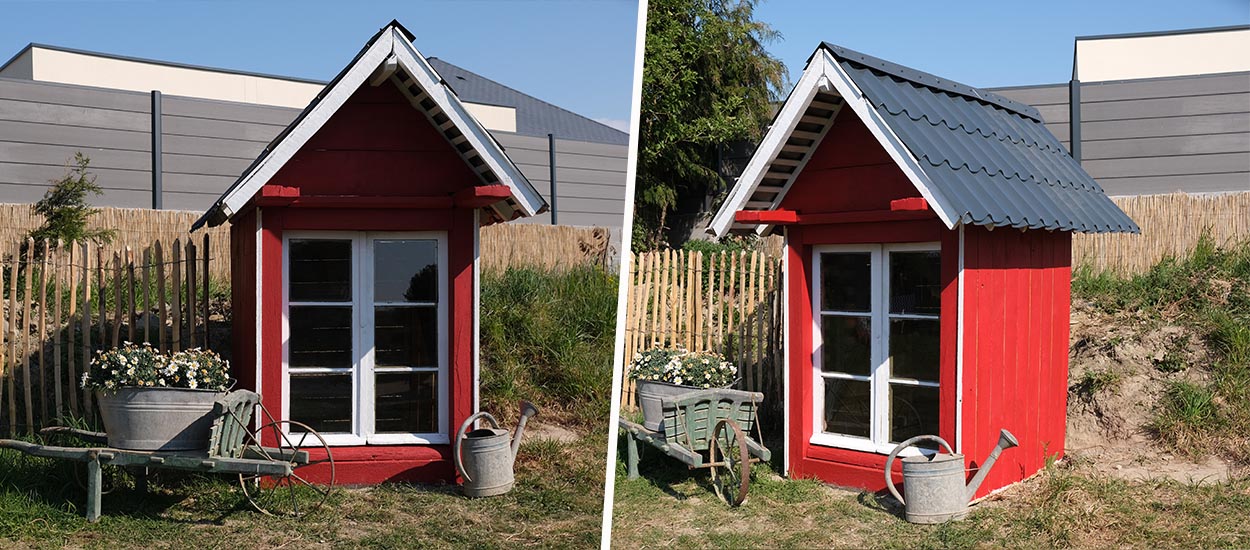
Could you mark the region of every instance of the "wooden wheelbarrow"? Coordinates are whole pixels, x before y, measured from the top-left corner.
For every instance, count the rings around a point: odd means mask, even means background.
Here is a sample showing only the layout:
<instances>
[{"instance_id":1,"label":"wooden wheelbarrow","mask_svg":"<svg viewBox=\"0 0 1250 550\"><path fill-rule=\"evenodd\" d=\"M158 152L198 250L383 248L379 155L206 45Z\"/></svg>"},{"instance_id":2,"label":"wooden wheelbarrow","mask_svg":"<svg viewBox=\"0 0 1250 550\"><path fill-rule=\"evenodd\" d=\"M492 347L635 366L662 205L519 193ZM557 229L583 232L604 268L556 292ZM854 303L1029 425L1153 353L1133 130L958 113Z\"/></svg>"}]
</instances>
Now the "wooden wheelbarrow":
<instances>
[{"instance_id":1,"label":"wooden wheelbarrow","mask_svg":"<svg viewBox=\"0 0 1250 550\"><path fill-rule=\"evenodd\" d=\"M95 522L100 518L103 489L102 466L107 465L122 467L137 473L136 485L141 491L146 489L147 469L166 469L238 475L239 482L249 503L265 514L301 516L317 508L326 500L333 485L333 462L323 438L310 428L297 422L271 420L254 433L248 427L254 411L259 404L259 395L245 390L235 390L214 403L212 428L206 451L144 451L99 447L74 447L54 446L9 439L0 439L0 448L13 449L29 455L86 463L87 506L85 514L88 521ZM40 431L41 435L68 434L87 443L107 445L107 434L62 427L49 427ZM324 486L313 485L299 475L298 470L317 465L329 466L329 484ZM308 486L315 492L311 502L297 496L294 487ZM279 444L278 448L260 446L262 433L270 434Z\"/></svg>"},{"instance_id":2,"label":"wooden wheelbarrow","mask_svg":"<svg viewBox=\"0 0 1250 550\"><path fill-rule=\"evenodd\" d=\"M757 438L761 439L757 411L764 398L763 393L724 389L706 389L693 391L661 400L663 419L660 431L652 431L639 424L623 419L618 422L627 435L627 466L629 479L637 479L640 454L637 442L643 442L686 464L691 469L710 469L714 489L719 496L732 506L737 506L746 500L749 489L751 463L770 460L771 452L750 435L753 429Z\"/></svg>"}]
</instances>

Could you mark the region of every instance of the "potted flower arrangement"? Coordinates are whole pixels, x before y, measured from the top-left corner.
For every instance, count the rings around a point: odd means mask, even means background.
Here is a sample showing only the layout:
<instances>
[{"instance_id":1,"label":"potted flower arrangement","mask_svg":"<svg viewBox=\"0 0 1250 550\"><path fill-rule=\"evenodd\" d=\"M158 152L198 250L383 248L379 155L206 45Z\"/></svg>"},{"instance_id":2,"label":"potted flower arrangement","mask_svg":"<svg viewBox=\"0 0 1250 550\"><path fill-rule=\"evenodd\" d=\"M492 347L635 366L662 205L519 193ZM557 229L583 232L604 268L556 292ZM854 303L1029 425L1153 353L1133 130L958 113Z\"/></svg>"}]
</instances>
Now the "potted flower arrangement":
<instances>
[{"instance_id":1,"label":"potted flower arrangement","mask_svg":"<svg viewBox=\"0 0 1250 550\"><path fill-rule=\"evenodd\" d=\"M661 404L661 398L670 397L698 389L728 387L736 381L737 369L720 354L713 352L691 352L678 348L655 348L641 353L629 365L629 376L636 381L637 392L644 416L644 425L647 429L659 431L663 420Z\"/></svg>"},{"instance_id":2,"label":"potted flower arrangement","mask_svg":"<svg viewBox=\"0 0 1250 550\"><path fill-rule=\"evenodd\" d=\"M195 450L207 448L213 405L230 387L229 364L214 352L197 348L176 353L171 356L160 353L148 344L137 345L127 342L124 347L98 352L82 380L83 389L95 390L110 447L137 450Z\"/></svg>"}]
</instances>

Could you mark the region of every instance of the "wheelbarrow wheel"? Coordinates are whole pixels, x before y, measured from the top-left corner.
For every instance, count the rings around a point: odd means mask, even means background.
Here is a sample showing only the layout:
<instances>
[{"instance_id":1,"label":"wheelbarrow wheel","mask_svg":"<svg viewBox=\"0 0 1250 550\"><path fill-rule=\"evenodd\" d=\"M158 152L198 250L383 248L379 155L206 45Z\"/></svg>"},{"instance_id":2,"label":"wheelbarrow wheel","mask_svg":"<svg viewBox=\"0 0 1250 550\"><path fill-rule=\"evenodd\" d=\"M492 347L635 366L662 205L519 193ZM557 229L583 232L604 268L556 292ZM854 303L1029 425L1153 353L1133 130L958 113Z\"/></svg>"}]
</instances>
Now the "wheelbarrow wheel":
<instances>
[{"instance_id":1,"label":"wheelbarrow wheel","mask_svg":"<svg viewBox=\"0 0 1250 550\"><path fill-rule=\"evenodd\" d=\"M335 469L329 446L321 435L310 427L300 422L284 420L264 424L251 438L250 444L260 449L261 458L278 462L290 462L291 474L282 476L246 474L239 474L239 483L246 498L253 508L267 515L294 517L302 517L320 508L328 499L334 484ZM319 470L321 475L328 475L328 482L315 484L305 476ZM299 458L300 452L308 452L307 461ZM261 442L268 444L262 447Z\"/></svg>"},{"instance_id":2,"label":"wheelbarrow wheel","mask_svg":"<svg viewBox=\"0 0 1250 550\"><path fill-rule=\"evenodd\" d=\"M722 419L716 424L710 446L711 474L714 489L718 496L734 507L741 505L748 497L751 463L745 435L737 423L730 419Z\"/></svg>"}]
</instances>

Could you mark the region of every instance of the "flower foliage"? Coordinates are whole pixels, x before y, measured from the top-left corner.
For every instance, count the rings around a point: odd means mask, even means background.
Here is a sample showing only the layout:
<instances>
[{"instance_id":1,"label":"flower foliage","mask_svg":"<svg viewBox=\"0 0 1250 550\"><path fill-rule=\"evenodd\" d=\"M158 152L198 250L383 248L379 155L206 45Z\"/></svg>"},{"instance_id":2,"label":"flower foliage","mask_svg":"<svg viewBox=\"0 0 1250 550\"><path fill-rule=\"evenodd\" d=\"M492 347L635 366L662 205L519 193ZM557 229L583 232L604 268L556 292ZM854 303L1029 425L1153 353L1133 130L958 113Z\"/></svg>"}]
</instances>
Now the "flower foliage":
<instances>
[{"instance_id":1,"label":"flower foliage","mask_svg":"<svg viewBox=\"0 0 1250 550\"><path fill-rule=\"evenodd\" d=\"M629 373L631 379L664 382L701 388L728 387L736 381L737 369L720 354L713 352L691 352L678 348L655 348L639 354L630 364Z\"/></svg>"},{"instance_id":2,"label":"flower foliage","mask_svg":"<svg viewBox=\"0 0 1250 550\"><path fill-rule=\"evenodd\" d=\"M229 364L215 352L197 348L176 353L171 356L164 355L147 343L141 345L126 342L123 347L98 352L82 380L82 388L114 391L123 387L163 387L225 391L229 385Z\"/></svg>"}]
</instances>

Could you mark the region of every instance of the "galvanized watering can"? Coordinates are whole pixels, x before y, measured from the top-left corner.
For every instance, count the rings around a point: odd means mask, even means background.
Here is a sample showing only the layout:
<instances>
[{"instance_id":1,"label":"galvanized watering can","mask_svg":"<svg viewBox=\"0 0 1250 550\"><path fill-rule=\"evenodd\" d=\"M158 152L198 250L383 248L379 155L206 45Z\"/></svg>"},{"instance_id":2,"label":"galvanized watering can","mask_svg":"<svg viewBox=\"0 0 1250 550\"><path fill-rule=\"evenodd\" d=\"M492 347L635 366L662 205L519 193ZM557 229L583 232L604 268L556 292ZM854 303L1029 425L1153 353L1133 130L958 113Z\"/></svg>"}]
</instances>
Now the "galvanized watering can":
<instances>
[{"instance_id":1,"label":"galvanized watering can","mask_svg":"<svg viewBox=\"0 0 1250 550\"><path fill-rule=\"evenodd\" d=\"M521 403L521 416L515 432L510 441L508 432L500 427L496 419L487 412L479 412L469 417L460 427L455 438L453 452L456 469L464 479L463 490L465 495L471 497L484 497L501 495L511 490L514 484L514 462L528 418L540 412L535 406L527 401ZM467 431L480 418L488 420L492 427Z\"/></svg>"},{"instance_id":2,"label":"galvanized watering can","mask_svg":"<svg viewBox=\"0 0 1250 550\"><path fill-rule=\"evenodd\" d=\"M968 514L968 504L1003 450L1018 446L1018 441L1007 429L1001 429L998 443L969 484L965 487L964 455L953 451L949 444L939 436L923 435L914 437L900 443L890 454L885 464L885 477L889 491L905 506L905 518L911 523L932 524L953 520L963 519ZM914 456L902 458L902 467L906 496L906 501L894 485L891 473L892 464L901 451L921 441L925 440L938 442L948 453L936 453L931 456Z\"/></svg>"}]
</instances>

